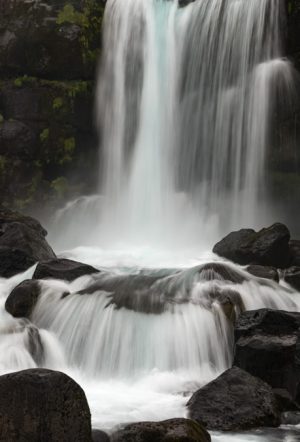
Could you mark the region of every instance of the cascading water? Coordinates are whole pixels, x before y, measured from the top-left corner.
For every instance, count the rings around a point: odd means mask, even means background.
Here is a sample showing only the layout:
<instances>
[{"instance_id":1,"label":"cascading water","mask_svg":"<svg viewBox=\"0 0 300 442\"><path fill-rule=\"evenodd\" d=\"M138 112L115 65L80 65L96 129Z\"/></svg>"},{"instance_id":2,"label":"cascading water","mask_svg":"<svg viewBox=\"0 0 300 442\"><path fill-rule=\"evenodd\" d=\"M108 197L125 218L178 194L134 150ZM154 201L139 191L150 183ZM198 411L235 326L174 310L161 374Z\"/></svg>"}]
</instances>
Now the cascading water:
<instances>
[{"instance_id":1,"label":"cascading water","mask_svg":"<svg viewBox=\"0 0 300 442\"><path fill-rule=\"evenodd\" d=\"M223 263L206 264L217 259L210 254L203 256L203 246L219 238L220 232L242 225L253 226L265 222L263 185L264 167L275 103L276 91L288 92L292 79L291 64L281 58L280 31L284 3L279 0L198 0L181 9L177 0L108 0L105 13L103 55L99 71L97 98L97 117L102 143L101 197L79 198L58 212L51 240L60 249L84 245L63 254L90 263L102 270L99 274L82 277L70 283L59 281L41 281L42 292L30 320L15 320L3 310L4 302L12 287L24 279L32 276L33 269L9 280L0 280L1 293L0 366L1 373L40 365L67 372L83 386L87 394L95 426L109 431L120 423L143 420L159 420L186 415L185 405L191 393L229 367L232 361L233 328L231 319L243 310L266 307L300 312L300 295L287 286L253 277L237 265ZM251 435L229 436L214 434L213 441L253 440ZM282 441L281 434L275 439L257 435L257 440ZM168 250L168 260L161 250Z\"/></svg>"},{"instance_id":2,"label":"cascading water","mask_svg":"<svg viewBox=\"0 0 300 442\"><path fill-rule=\"evenodd\" d=\"M80 240L101 246L114 243L139 244L143 243L182 248L211 245L217 237L231 229L244 226L258 227L274 219L265 190L265 159L271 142L272 118L279 103L275 96L290 97L293 78L290 62L281 58L281 25L284 18L284 2L276 0L198 0L181 9L177 1L155 0L109 0L105 9L103 53L99 69L97 99L97 122L101 138L100 192L105 197L99 206L99 213L90 238L82 234ZM59 215L63 220L68 208Z\"/></svg>"}]
</instances>

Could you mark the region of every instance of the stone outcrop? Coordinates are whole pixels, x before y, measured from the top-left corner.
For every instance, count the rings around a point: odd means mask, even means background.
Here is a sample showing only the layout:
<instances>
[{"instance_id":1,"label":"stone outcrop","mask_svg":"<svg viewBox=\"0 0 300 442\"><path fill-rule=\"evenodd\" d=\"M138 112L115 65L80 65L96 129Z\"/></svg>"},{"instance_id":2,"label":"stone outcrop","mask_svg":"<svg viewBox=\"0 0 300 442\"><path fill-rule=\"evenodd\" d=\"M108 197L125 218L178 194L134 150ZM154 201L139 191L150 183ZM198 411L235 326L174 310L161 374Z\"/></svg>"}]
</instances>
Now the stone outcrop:
<instances>
[{"instance_id":1,"label":"stone outcrop","mask_svg":"<svg viewBox=\"0 0 300 442\"><path fill-rule=\"evenodd\" d=\"M40 262L37 266L33 276L34 279L57 279L61 280L72 281L82 276L97 273L100 271L91 266L86 264L67 259L54 259L48 261Z\"/></svg>"},{"instance_id":2,"label":"stone outcrop","mask_svg":"<svg viewBox=\"0 0 300 442\"><path fill-rule=\"evenodd\" d=\"M45 201L58 203L71 195L88 192L95 184L97 172L98 152L98 141L93 125L94 90L96 66L101 44L101 26L105 2L100 0L73 0L47 1L0 0L0 176L0 192L2 203L22 209L32 207L37 201L41 204ZM85 175L84 185L79 179Z\"/></svg>"},{"instance_id":3,"label":"stone outcrop","mask_svg":"<svg viewBox=\"0 0 300 442\"><path fill-rule=\"evenodd\" d=\"M140 422L131 424L120 430L112 434L111 439L112 442L139 442L144 441L175 442L179 441L190 442L210 442L211 440L210 436L206 430L197 422L187 419L181 419L177 418L159 422Z\"/></svg>"},{"instance_id":4,"label":"stone outcrop","mask_svg":"<svg viewBox=\"0 0 300 442\"><path fill-rule=\"evenodd\" d=\"M274 389L286 390L290 395L292 400L300 403L300 367L299 363L300 355L300 313L294 313L265 309L241 313L235 325L235 349L234 364L242 369L263 380L269 384Z\"/></svg>"},{"instance_id":5,"label":"stone outcrop","mask_svg":"<svg viewBox=\"0 0 300 442\"><path fill-rule=\"evenodd\" d=\"M15 287L9 295L5 303L5 310L13 316L19 318L26 317L24 318L29 318L34 307L37 301L40 294L41 290L40 286L38 282L33 280L25 280Z\"/></svg>"},{"instance_id":6,"label":"stone outcrop","mask_svg":"<svg viewBox=\"0 0 300 442\"><path fill-rule=\"evenodd\" d=\"M0 213L0 276L9 277L26 270L31 266L38 261L52 259L57 257L47 242L45 238L47 234L46 230L33 218L24 216L16 212L2 209Z\"/></svg>"},{"instance_id":7,"label":"stone outcrop","mask_svg":"<svg viewBox=\"0 0 300 442\"><path fill-rule=\"evenodd\" d=\"M291 254L289 246L290 233L287 227L282 224L278 223L256 232L252 229L243 229L229 234L214 246L213 252L220 256L242 265L255 264L266 266L271 266L279 268L287 268L291 260Z\"/></svg>"},{"instance_id":8,"label":"stone outcrop","mask_svg":"<svg viewBox=\"0 0 300 442\"><path fill-rule=\"evenodd\" d=\"M91 442L91 418L88 404L82 388L68 376L59 372L43 369L32 369L0 376L0 441L57 442Z\"/></svg>"},{"instance_id":9,"label":"stone outcrop","mask_svg":"<svg viewBox=\"0 0 300 442\"><path fill-rule=\"evenodd\" d=\"M261 380L236 367L233 367L225 372L215 380L195 392L187 404L189 412L189 417L203 424L210 430L235 431L244 430L264 426L275 427L280 424L280 417L276 399L271 387Z\"/></svg>"}]
</instances>

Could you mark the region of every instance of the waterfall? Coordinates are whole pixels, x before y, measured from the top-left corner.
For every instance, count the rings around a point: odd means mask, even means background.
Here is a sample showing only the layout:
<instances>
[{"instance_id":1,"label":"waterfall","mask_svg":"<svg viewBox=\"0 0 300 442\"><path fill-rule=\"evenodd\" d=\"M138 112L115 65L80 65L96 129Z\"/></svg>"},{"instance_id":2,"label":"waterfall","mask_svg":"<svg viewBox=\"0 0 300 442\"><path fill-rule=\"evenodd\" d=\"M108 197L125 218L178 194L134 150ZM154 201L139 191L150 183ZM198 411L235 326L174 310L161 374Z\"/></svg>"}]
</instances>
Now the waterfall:
<instances>
[{"instance_id":1,"label":"waterfall","mask_svg":"<svg viewBox=\"0 0 300 442\"><path fill-rule=\"evenodd\" d=\"M290 95L290 86L293 80L290 63L282 58L281 37L281 26L284 15L284 6L281 0L198 0L181 9L177 1L153 0L108 0L105 14L103 54L99 68L97 99L97 119L101 140L101 190L108 200L101 226L105 236L133 241L153 241L174 244L184 234L184 242L193 244L200 228L203 237L210 238L235 227L260 225L266 221L265 161L271 141L272 117L276 111L276 96L279 89L282 95Z\"/></svg>"}]
</instances>

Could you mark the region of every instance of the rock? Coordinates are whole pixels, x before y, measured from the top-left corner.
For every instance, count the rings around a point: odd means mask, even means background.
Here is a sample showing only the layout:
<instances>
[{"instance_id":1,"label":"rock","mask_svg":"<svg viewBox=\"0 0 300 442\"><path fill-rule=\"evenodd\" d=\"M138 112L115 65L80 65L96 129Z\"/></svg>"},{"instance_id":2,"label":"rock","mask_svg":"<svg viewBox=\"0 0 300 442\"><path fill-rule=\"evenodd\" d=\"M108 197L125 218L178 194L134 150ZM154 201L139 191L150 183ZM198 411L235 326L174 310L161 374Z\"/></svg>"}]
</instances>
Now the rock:
<instances>
[{"instance_id":1,"label":"rock","mask_svg":"<svg viewBox=\"0 0 300 442\"><path fill-rule=\"evenodd\" d=\"M289 412L291 411L283 413L282 413L281 417L281 421L282 425L291 425L293 426L300 425L300 413L299 411Z\"/></svg>"},{"instance_id":2,"label":"rock","mask_svg":"<svg viewBox=\"0 0 300 442\"><path fill-rule=\"evenodd\" d=\"M6 277L12 276L27 269L37 261L46 259L55 258L55 254L45 239L47 232L43 228L38 221L30 217L23 216L18 213L2 209L0 212L0 275Z\"/></svg>"},{"instance_id":3,"label":"rock","mask_svg":"<svg viewBox=\"0 0 300 442\"><path fill-rule=\"evenodd\" d=\"M14 156L18 158L23 158L29 155L32 156L35 154L36 148L36 138L33 130L27 125L19 121L4 121L0 126L0 155L7 155Z\"/></svg>"},{"instance_id":4,"label":"rock","mask_svg":"<svg viewBox=\"0 0 300 442\"><path fill-rule=\"evenodd\" d=\"M54 442L91 442L91 419L88 404L84 392L78 384L65 374L55 371L43 369L32 369L4 375L0 377L0 440L7 441Z\"/></svg>"},{"instance_id":5,"label":"rock","mask_svg":"<svg viewBox=\"0 0 300 442\"><path fill-rule=\"evenodd\" d=\"M273 392L276 398L278 406L280 411L283 412L286 410L298 410L300 409L298 404L294 401L291 395L287 390L278 388L279 389L273 389Z\"/></svg>"},{"instance_id":6,"label":"rock","mask_svg":"<svg viewBox=\"0 0 300 442\"><path fill-rule=\"evenodd\" d=\"M292 398L292 400L300 403L300 367L299 363L300 353L300 313L294 313L265 309L245 312L240 315L235 325L235 351L234 364L265 381L275 389L284 389L288 391Z\"/></svg>"},{"instance_id":7,"label":"rock","mask_svg":"<svg viewBox=\"0 0 300 442\"><path fill-rule=\"evenodd\" d=\"M262 426L275 427L280 424L280 417L275 396L270 386L264 382L237 367L233 367L225 372L215 380L195 392L187 404L189 412L189 417L205 425L209 430L232 431L246 430Z\"/></svg>"},{"instance_id":8,"label":"rock","mask_svg":"<svg viewBox=\"0 0 300 442\"><path fill-rule=\"evenodd\" d=\"M95 442L110 442L110 437L104 432L100 430L95 429L93 430L92 431L92 441Z\"/></svg>"},{"instance_id":9,"label":"rock","mask_svg":"<svg viewBox=\"0 0 300 442\"><path fill-rule=\"evenodd\" d=\"M268 266L254 265L249 265L246 270L251 274L259 278L269 279L275 281L275 282L279 282L279 275L277 269L273 267Z\"/></svg>"},{"instance_id":10,"label":"rock","mask_svg":"<svg viewBox=\"0 0 300 442\"><path fill-rule=\"evenodd\" d=\"M245 306L242 299L240 293L234 290L228 288L210 287L212 288L208 291L208 295L211 301L216 301L218 302L227 318L232 322L235 322L236 318L239 314L245 310Z\"/></svg>"},{"instance_id":11,"label":"rock","mask_svg":"<svg viewBox=\"0 0 300 442\"><path fill-rule=\"evenodd\" d=\"M291 264L292 266L296 266L300 267L300 240L291 240L289 244L290 246L290 250L292 259Z\"/></svg>"},{"instance_id":12,"label":"rock","mask_svg":"<svg viewBox=\"0 0 300 442\"><path fill-rule=\"evenodd\" d=\"M25 280L15 287L10 294L6 300L5 305L5 309L13 316L19 318L23 317L25 318L29 318L41 292L41 289L38 281L30 280Z\"/></svg>"},{"instance_id":13,"label":"rock","mask_svg":"<svg viewBox=\"0 0 300 442\"><path fill-rule=\"evenodd\" d=\"M37 266L32 279L57 279L61 280L72 281L82 276L96 273L100 272L92 266L71 260L67 259L54 259L48 261L40 262Z\"/></svg>"},{"instance_id":14,"label":"rock","mask_svg":"<svg viewBox=\"0 0 300 442\"><path fill-rule=\"evenodd\" d=\"M298 291L300 291L300 267L292 267L283 271L283 279L294 288Z\"/></svg>"},{"instance_id":15,"label":"rock","mask_svg":"<svg viewBox=\"0 0 300 442\"><path fill-rule=\"evenodd\" d=\"M291 258L289 246L290 233L285 225L278 223L257 232L251 229L243 229L239 231L230 233L213 247L213 252L220 256L242 265L253 264L263 265L281 268L286 268L289 264Z\"/></svg>"},{"instance_id":16,"label":"rock","mask_svg":"<svg viewBox=\"0 0 300 442\"><path fill-rule=\"evenodd\" d=\"M179 418L158 422L142 422L130 424L126 426L122 429L112 434L111 439L112 442L144 442L148 441L166 442L176 442L180 441L185 442L210 442L211 440L210 436L206 430L198 423L188 419Z\"/></svg>"},{"instance_id":17,"label":"rock","mask_svg":"<svg viewBox=\"0 0 300 442\"><path fill-rule=\"evenodd\" d=\"M5 278L9 278L15 275L24 271L29 268L35 264L36 260L23 251L18 249L12 249L9 247L0 247L0 276Z\"/></svg>"}]
</instances>

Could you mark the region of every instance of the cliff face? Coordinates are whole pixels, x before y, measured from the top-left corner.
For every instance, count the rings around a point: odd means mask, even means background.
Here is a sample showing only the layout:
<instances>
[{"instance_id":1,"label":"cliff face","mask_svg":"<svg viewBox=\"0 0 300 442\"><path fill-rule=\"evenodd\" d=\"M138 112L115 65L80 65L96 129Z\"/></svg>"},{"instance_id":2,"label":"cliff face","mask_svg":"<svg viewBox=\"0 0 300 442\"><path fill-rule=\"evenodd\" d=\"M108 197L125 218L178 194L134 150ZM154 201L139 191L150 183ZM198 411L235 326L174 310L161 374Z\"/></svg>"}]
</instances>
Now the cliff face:
<instances>
[{"instance_id":1,"label":"cliff face","mask_svg":"<svg viewBox=\"0 0 300 442\"><path fill-rule=\"evenodd\" d=\"M98 168L98 140L93 125L95 75L98 57L101 50L101 29L105 0L0 0L0 196L2 204L28 210L35 204L42 205L45 200L59 202L71 196L89 192L96 187ZM275 195L283 192L297 200L297 188L300 183L300 73L299 83L295 86L293 103L275 116L274 138L269 150L268 165L270 172L271 187ZM286 54L300 72L300 0L284 0L287 8L286 35ZM191 0L181 0L181 6L186 4Z\"/></svg>"},{"instance_id":2,"label":"cliff face","mask_svg":"<svg viewBox=\"0 0 300 442\"><path fill-rule=\"evenodd\" d=\"M98 159L98 141L93 125L93 111L94 81L101 40L101 28L104 6L102 0L0 0L0 192L2 204L22 208L27 208L36 203L42 204L44 199L56 201L77 193L88 192L95 184Z\"/></svg>"}]
</instances>

